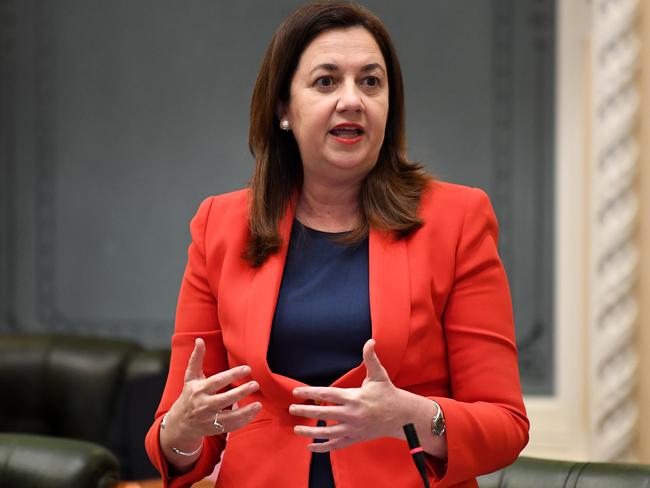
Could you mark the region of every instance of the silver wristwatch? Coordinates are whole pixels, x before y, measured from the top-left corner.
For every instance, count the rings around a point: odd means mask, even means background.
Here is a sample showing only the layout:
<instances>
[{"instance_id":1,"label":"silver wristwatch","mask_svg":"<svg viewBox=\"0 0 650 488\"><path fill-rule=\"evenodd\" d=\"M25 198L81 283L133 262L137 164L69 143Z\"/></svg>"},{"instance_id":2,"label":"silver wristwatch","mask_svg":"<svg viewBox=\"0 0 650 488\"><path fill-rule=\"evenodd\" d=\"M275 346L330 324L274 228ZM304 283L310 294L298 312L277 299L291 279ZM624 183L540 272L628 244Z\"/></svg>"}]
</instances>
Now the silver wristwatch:
<instances>
[{"instance_id":1,"label":"silver wristwatch","mask_svg":"<svg viewBox=\"0 0 650 488\"><path fill-rule=\"evenodd\" d=\"M431 424L431 430L432 434L436 436L440 436L444 434L446 430L444 416L442 410L440 406L437 402L433 401L433 402L437 408L437 412L432 419Z\"/></svg>"}]
</instances>

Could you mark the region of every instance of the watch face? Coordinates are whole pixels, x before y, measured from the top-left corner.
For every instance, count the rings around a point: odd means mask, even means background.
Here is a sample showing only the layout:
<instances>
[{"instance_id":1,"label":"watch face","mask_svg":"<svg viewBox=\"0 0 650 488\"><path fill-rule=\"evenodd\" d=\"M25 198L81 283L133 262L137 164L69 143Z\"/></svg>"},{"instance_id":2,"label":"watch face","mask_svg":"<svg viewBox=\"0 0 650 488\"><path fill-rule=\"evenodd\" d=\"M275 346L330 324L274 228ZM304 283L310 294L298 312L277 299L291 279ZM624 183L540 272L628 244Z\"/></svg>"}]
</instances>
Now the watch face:
<instances>
[{"instance_id":1,"label":"watch face","mask_svg":"<svg viewBox=\"0 0 650 488\"><path fill-rule=\"evenodd\" d=\"M437 402L434 401L434 403L437 408L437 412L432 420L431 427L432 433L437 436L443 435L446 429L445 424L444 417L441 409Z\"/></svg>"},{"instance_id":2,"label":"watch face","mask_svg":"<svg viewBox=\"0 0 650 488\"><path fill-rule=\"evenodd\" d=\"M443 434L445 430L445 426L443 418L441 416L434 418L432 424L432 432L436 435L441 435Z\"/></svg>"}]
</instances>

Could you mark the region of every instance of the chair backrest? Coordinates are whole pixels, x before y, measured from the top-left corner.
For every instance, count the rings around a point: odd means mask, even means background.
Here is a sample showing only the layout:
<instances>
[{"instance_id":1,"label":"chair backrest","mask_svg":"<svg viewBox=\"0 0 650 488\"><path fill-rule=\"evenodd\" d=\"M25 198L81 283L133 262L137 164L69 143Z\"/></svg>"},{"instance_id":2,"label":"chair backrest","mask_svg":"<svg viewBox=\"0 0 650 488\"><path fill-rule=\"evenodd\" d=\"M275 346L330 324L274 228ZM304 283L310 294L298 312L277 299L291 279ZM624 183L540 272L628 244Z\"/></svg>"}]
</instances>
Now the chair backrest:
<instances>
[{"instance_id":1,"label":"chair backrest","mask_svg":"<svg viewBox=\"0 0 650 488\"><path fill-rule=\"evenodd\" d=\"M483 476L478 479L480 488L630 488L650 488L650 465L614 463L593 463L550 460L520 457L515 463L508 467L489 475Z\"/></svg>"},{"instance_id":2,"label":"chair backrest","mask_svg":"<svg viewBox=\"0 0 650 488\"><path fill-rule=\"evenodd\" d=\"M109 339L52 335L21 335L0 336L0 389L3 393L3 400L0 404L0 432L18 432L74 438L104 444L115 406L129 358L141 348L132 342Z\"/></svg>"}]
</instances>

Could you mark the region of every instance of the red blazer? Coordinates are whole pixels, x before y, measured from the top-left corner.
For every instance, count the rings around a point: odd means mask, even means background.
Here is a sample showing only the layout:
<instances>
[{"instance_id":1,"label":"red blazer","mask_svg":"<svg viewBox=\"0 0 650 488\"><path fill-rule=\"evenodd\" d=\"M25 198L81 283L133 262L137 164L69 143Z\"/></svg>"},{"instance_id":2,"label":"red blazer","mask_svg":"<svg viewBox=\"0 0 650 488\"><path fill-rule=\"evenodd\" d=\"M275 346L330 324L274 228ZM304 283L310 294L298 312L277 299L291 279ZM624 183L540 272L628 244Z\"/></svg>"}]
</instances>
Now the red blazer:
<instances>
[{"instance_id":1,"label":"red blazer","mask_svg":"<svg viewBox=\"0 0 650 488\"><path fill-rule=\"evenodd\" d=\"M369 285L372 331L378 356L396 386L436 400L444 412L447 430L448 462L444 464L428 459L431 486L476 486L475 477L512 463L527 443L529 426L520 387L510 294L504 269L497 253L497 221L487 196L480 190L434 181L423 196L419 212L425 225L401 241L372 229L369 238ZM166 486L186 486L210 474L223 453L216 488L307 488L311 453L305 447L311 440L292 433L296 423L315 425L315 421L289 415L288 406L297 401L290 392L302 383L270 371L266 358L271 325L282 276L294 212L291 205L280 225L283 247L256 270L240 257L248 236L246 189L204 200L191 223L192 242L178 302L170 370L163 397L146 440L147 453L166 479ZM193 472L169 480L166 463L159 447L159 422L182 390L185 369L196 337L203 337L208 348L204 366L206 376L247 363L261 389L246 402L260 401L263 407L252 423L228 435L208 437ZM381 438L331 452L332 471L337 488L422 486L404 440ZM366 374L362 363L338 379L332 386L359 387Z\"/></svg>"}]
</instances>

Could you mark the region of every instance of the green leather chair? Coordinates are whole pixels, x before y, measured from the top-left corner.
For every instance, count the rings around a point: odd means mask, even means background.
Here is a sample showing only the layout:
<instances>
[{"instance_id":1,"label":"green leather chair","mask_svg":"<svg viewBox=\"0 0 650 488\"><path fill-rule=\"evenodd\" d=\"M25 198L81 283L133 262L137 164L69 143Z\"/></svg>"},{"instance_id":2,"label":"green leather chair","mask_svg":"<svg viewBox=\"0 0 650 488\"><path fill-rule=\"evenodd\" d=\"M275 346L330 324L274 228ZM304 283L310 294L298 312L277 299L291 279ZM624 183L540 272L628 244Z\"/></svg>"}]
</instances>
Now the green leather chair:
<instances>
[{"instance_id":1,"label":"green leather chair","mask_svg":"<svg viewBox=\"0 0 650 488\"><path fill-rule=\"evenodd\" d=\"M106 449L96 444L81 441L33 435L7 434L0 434L0 486L10 488L112 488L117 485L119 478L119 469L118 460Z\"/></svg>"},{"instance_id":2,"label":"green leather chair","mask_svg":"<svg viewBox=\"0 0 650 488\"><path fill-rule=\"evenodd\" d=\"M123 340L50 334L0 334L0 432L7 434L33 434L34 438L4 435L0 438L0 446L5 454L13 452L12 463L17 460L21 466L26 460L36 456L44 462L62 461L63 455L71 455L75 458L74 466L85 472L79 465L82 460L100 467L111 465L105 458L102 462L98 447L102 446L112 453L119 462L121 479L143 479L159 476L144 452L144 436L151 423L164 386L169 364L169 350L145 350L134 342ZM27 486L31 485L4 483L0 477L0 487ZM85 441L85 445L68 443L70 439ZM10 466L12 475L19 473ZM91 446L91 452L84 451Z\"/></svg>"},{"instance_id":3,"label":"green leather chair","mask_svg":"<svg viewBox=\"0 0 650 488\"><path fill-rule=\"evenodd\" d=\"M479 477L478 481L480 488L650 488L650 465L614 463L594 463L562 461L520 457L515 463L508 467L489 475Z\"/></svg>"}]
</instances>

